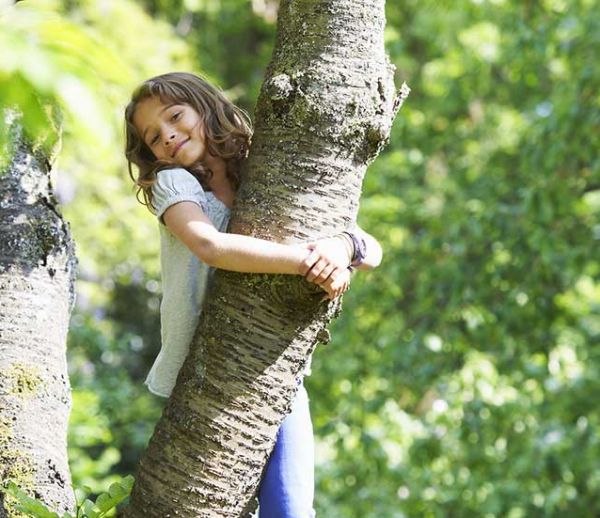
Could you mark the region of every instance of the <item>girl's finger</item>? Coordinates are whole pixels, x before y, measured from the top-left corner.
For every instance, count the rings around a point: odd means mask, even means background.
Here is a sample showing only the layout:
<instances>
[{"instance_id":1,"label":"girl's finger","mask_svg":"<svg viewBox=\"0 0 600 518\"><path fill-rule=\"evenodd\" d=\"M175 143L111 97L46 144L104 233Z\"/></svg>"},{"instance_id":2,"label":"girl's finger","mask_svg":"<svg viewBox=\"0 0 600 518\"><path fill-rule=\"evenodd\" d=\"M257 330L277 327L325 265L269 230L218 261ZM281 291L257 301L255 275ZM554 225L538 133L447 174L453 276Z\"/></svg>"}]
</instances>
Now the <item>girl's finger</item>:
<instances>
[{"instance_id":1,"label":"girl's finger","mask_svg":"<svg viewBox=\"0 0 600 518\"><path fill-rule=\"evenodd\" d=\"M344 273L344 269L337 268L333 270L333 271L326 280L321 286L334 291L339 291L343 286L344 282L343 277Z\"/></svg>"},{"instance_id":2,"label":"girl's finger","mask_svg":"<svg viewBox=\"0 0 600 518\"><path fill-rule=\"evenodd\" d=\"M344 282L343 278L340 276L339 275L332 285L332 288L338 290L343 289L345 283Z\"/></svg>"},{"instance_id":3,"label":"girl's finger","mask_svg":"<svg viewBox=\"0 0 600 518\"><path fill-rule=\"evenodd\" d=\"M325 288L328 294L328 296L332 301L335 297L335 290L332 289L328 287L329 288Z\"/></svg>"},{"instance_id":4,"label":"girl's finger","mask_svg":"<svg viewBox=\"0 0 600 518\"><path fill-rule=\"evenodd\" d=\"M327 279L326 282L332 284L333 288L336 289L340 286L343 281L342 277L344 273L344 269L339 267L335 267Z\"/></svg>"},{"instance_id":5,"label":"girl's finger","mask_svg":"<svg viewBox=\"0 0 600 518\"><path fill-rule=\"evenodd\" d=\"M320 258L320 254L317 251L313 250L310 254L309 253L301 264L299 268L299 273L304 276L305 276Z\"/></svg>"},{"instance_id":6,"label":"girl's finger","mask_svg":"<svg viewBox=\"0 0 600 518\"><path fill-rule=\"evenodd\" d=\"M335 269L335 266L334 266L330 264L325 266L325 267L315 279L314 282L318 284L328 283L330 284L334 279L329 280L331 277L332 273Z\"/></svg>"},{"instance_id":7,"label":"girl's finger","mask_svg":"<svg viewBox=\"0 0 600 518\"><path fill-rule=\"evenodd\" d=\"M307 281L312 282L319 276L322 271L327 265L327 261L323 260L324 259L319 259L312 267L305 277Z\"/></svg>"},{"instance_id":8,"label":"girl's finger","mask_svg":"<svg viewBox=\"0 0 600 518\"><path fill-rule=\"evenodd\" d=\"M322 262L324 261L319 260L318 262L313 265L313 266L305 276L305 278L307 281L315 283L315 279L319 276L326 263Z\"/></svg>"}]
</instances>

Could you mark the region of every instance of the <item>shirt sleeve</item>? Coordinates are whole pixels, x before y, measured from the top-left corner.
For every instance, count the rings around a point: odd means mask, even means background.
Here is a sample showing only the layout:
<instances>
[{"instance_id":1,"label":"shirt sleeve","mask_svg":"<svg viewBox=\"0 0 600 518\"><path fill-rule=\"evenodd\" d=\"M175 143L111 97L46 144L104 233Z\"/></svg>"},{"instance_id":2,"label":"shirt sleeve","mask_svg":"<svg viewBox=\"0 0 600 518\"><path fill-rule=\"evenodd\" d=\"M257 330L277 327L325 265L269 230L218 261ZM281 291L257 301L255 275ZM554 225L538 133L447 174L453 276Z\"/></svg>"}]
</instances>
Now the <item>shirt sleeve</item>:
<instances>
[{"instance_id":1,"label":"shirt sleeve","mask_svg":"<svg viewBox=\"0 0 600 518\"><path fill-rule=\"evenodd\" d=\"M164 225L163 216L164 212L171 206L182 201L190 201L198 204L203 211L207 214L207 200L206 195L200 183L193 175L183 168L175 168L158 171L157 180L152 187L153 205L156 210L156 215L160 222Z\"/></svg>"}]
</instances>

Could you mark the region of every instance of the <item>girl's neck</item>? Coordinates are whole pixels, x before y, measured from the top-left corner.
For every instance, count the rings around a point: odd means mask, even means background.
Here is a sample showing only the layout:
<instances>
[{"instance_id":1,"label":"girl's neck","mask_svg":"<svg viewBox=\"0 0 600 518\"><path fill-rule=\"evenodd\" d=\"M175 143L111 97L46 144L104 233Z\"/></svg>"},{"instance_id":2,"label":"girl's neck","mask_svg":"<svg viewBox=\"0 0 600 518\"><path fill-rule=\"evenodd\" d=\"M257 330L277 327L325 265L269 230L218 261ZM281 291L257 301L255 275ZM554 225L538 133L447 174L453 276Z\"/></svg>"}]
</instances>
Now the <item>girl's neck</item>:
<instances>
[{"instance_id":1,"label":"girl's neck","mask_svg":"<svg viewBox=\"0 0 600 518\"><path fill-rule=\"evenodd\" d=\"M212 176L209 181L209 186L215 196L229 208L233 207L235 192L231 183L226 174L226 164L224 160L219 157L208 157L206 160L206 164L212 172Z\"/></svg>"}]
</instances>

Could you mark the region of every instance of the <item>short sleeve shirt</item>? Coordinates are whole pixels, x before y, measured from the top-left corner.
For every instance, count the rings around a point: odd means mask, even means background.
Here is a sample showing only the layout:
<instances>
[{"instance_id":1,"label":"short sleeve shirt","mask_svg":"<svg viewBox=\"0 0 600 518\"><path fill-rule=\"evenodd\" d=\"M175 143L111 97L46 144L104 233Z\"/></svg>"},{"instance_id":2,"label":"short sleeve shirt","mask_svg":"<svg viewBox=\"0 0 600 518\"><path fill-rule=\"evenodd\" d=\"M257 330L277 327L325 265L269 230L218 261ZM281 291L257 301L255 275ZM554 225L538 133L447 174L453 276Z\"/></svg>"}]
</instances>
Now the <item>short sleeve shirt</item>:
<instances>
[{"instance_id":1,"label":"short sleeve shirt","mask_svg":"<svg viewBox=\"0 0 600 518\"><path fill-rule=\"evenodd\" d=\"M159 222L162 289L162 299L160 307L161 329L161 349L145 381L150 391L159 396L168 397L173 389L179 371L184 361L198 323L206 291L208 278L214 270L196 257L164 224L162 216L169 207L179 202L188 201L199 205L218 231L225 232L229 221L230 211L223 203L210 192L205 192L195 177L185 169L175 168L160 171L152 188L153 202Z\"/></svg>"}]
</instances>

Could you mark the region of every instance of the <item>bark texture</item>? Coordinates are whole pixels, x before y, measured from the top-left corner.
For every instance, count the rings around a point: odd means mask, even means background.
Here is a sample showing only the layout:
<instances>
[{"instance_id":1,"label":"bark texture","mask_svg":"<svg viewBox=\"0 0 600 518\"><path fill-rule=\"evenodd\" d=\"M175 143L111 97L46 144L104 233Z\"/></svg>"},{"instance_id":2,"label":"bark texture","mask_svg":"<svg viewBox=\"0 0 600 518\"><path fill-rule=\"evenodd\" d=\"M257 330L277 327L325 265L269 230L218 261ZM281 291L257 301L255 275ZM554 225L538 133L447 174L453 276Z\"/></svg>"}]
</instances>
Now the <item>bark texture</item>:
<instances>
[{"instance_id":1,"label":"bark texture","mask_svg":"<svg viewBox=\"0 0 600 518\"><path fill-rule=\"evenodd\" d=\"M71 399L66 360L66 336L74 295L74 251L68 227L57 210L57 204L51 192L49 164L43 157L34 155L19 134L19 127L12 114L4 114L11 126L16 145L12 161L7 169L0 172L0 482L12 480L23 489L60 513L74 508L74 499L67 459L66 436ZM25 516L14 510L10 497L0 494L0 518Z\"/></svg>"},{"instance_id":2,"label":"bark texture","mask_svg":"<svg viewBox=\"0 0 600 518\"><path fill-rule=\"evenodd\" d=\"M297 276L248 275L219 271L206 305L188 357L138 470L127 517L243 517L252 509L254 495L281 422L287 413L304 367L316 344L326 336L326 326L337 309L334 304L319 303L321 293ZM255 136L232 217L229 231L284 242L312 239L334 234L349 227L355 220L364 172L388 138L393 118L408 90L395 91L392 68L383 50L384 0L289 0L281 2L276 47L257 106Z\"/></svg>"}]
</instances>

